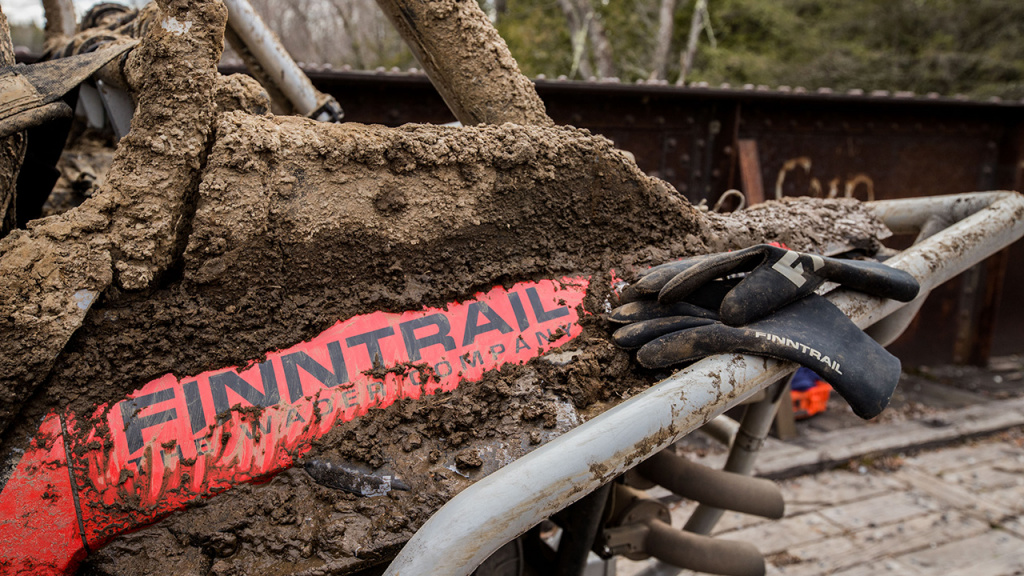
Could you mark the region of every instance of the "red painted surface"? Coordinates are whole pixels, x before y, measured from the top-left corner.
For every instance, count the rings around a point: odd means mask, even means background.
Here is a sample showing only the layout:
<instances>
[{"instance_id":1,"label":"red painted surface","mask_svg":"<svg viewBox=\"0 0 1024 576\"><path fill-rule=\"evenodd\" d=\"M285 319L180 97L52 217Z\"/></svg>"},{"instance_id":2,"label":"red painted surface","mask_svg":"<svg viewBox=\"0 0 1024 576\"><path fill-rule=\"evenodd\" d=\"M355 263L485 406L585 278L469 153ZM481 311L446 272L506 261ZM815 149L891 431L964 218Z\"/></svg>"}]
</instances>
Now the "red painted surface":
<instances>
[{"instance_id":1,"label":"red painted surface","mask_svg":"<svg viewBox=\"0 0 1024 576\"><path fill-rule=\"evenodd\" d=\"M385 409L397 400L453 391L463 382L479 380L486 371L508 363L521 363L569 341L582 331L577 322L589 281L578 277L495 288L466 302L398 314L378 312L341 321L309 341L267 355L263 363L221 369L179 379L170 374L154 380L112 406L103 405L88 419L76 421L69 411L64 417L85 538L95 548L119 533L150 523L196 500L228 489L233 485L270 476L288 467L337 423L350 421L373 409ZM17 471L0 494L0 567L5 573L37 561L53 574L65 571L84 556L58 417L49 416L39 434L44 446L24 454Z\"/></svg>"},{"instance_id":2,"label":"red painted surface","mask_svg":"<svg viewBox=\"0 0 1024 576\"><path fill-rule=\"evenodd\" d=\"M0 494L0 573L41 575L66 573L74 570L86 555L80 534L59 418L51 413L43 421L35 438Z\"/></svg>"}]
</instances>

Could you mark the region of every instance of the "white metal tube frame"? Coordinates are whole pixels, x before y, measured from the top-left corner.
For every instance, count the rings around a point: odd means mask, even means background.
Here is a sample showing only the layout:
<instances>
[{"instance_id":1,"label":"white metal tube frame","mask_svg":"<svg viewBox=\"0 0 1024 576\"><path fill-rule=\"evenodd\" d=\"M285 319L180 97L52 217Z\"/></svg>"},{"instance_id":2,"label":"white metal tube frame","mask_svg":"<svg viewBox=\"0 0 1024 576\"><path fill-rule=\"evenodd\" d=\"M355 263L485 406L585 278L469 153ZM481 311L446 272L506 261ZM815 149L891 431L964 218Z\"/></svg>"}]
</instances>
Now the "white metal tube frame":
<instances>
[{"instance_id":1,"label":"white metal tube frame","mask_svg":"<svg viewBox=\"0 0 1024 576\"><path fill-rule=\"evenodd\" d=\"M755 356L726 354L710 357L694 364L550 442L470 486L435 513L411 539L389 567L385 576L444 575L468 575L499 547L700 426L793 369L795 364ZM944 282L1024 235L1024 196L1013 192L990 192L949 196L873 202L868 205L895 232L912 232L934 214L946 216L957 223L888 260L886 264L911 273L926 291ZM842 289L826 296L863 329L899 309L904 304Z\"/></svg>"},{"instance_id":2,"label":"white metal tube frame","mask_svg":"<svg viewBox=\"0 0 1024 576\"><path fill-rule=\"evenodd\" d=\"M315 112L321 104L318 93L310 80L291 57L274 34L266 25L247 0L224 0L229 16L229 25L242 40L246 47L300 114L308 116Z\"/></svg>"}]
</instances>

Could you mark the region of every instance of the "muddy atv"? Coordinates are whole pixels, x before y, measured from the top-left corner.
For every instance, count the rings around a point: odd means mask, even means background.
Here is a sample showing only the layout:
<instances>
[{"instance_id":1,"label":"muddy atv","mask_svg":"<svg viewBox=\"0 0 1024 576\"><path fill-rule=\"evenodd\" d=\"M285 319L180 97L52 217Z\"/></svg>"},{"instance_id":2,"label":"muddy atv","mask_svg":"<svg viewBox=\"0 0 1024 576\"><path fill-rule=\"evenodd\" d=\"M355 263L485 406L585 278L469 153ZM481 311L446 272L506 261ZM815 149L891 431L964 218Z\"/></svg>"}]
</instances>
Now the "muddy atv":
<instances>
[{"instance_id":1,"label":"muddy atv","mask_svg":"<svg viewBox=\"0 0 1024 576\"><path fill-rule=\"evenodd\" d=\"M808 306L867 347L890 342L903 330L930 289L1024 234L1024 198L1011 192L867 203L844 199L798 199L764 203L727 216L700 210L599 136L553 122L476 2L381 1L463 126L406 125L398 128L334 122L341 110L320 97L292 102L300 116L273 115L269 91L249 76L223 76L217 72L232 3L160 1L137 12L111 9L87 19L98 24L64 40L67 55L121 50L91 70L77 97L96 89L117 146L94 192L73 208L19 225L5 217L0 258L0 574L184 574L578 574L615 556L656 557L670 565L719 574L763 574L764 563L753 544L707 537L723 509L780 518L782 499L774 484L747 476L800 354L837 378L837 390L869 416L885 408L892 386L843 385L857 367L883 364L823 353L805 313L786 317L792 306ZM745 281L762 277L795 285L760 312L734 326L679 303L720 314L722 302ZM699 428L731 447L725 471L704 469L674 454L673 443ZM881 259L886 270L913 281L914 293L892 298L840 271ZM25 200L13 183L24 152L24 130L15 130L4 141L3 209ZM669 525L665 503L645 492L656 485L702 503L683 530ZM666 364L650 363L617 335L624 326L675 353ZM710 262L714 270L678 301L662 300L662 288ZM50 106L29 73L9 60L2 76ZM898 254L880 243L890 232L919 233L920 243ZM795 331L775 342L750 325L788 319ZM654 333L648 321L697 317L682 330ZM67 112L58 106L13 126L33 128ZM686 299L719 280L716 305ZM675 271L654 291L639 290L667 268ZM748 406L740 423L720 415L740 403ZM637 303L647 316L623 320L623 307ZM679 331L704 352L681 354Z\"/></svg>"}]
</instances>

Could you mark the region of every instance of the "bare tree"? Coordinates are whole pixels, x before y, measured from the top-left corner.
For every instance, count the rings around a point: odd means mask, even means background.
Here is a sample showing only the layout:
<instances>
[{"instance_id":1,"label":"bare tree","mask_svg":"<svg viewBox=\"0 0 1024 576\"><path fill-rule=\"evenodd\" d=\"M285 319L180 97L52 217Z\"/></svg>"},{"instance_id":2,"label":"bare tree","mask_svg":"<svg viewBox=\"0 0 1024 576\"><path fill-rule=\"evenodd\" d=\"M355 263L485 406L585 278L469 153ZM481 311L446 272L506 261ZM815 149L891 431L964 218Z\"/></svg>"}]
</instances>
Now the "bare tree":
<instances>
[{"instance_id":1,"label":"bare tree","mask_svg":"<svg viewBox=\"0 0 1024 576\"><path fill-rule=\"evenodd\" d=\"M579 0L586 4L592 15L588 32L592 46L592 50L595 61L598 68L599 76L605 78L611 78L617 76L611 49L600 15L594 11L590 5L589 0Z\"/></svg>"},{"instance_id":2,"label":"bare tree","mask_svg":"<svg viewBox=\"0 0 1024 576\"><path fill-rule=\"evenodd\" d=\"M569 76L573 78L578 70L585 79L594 75L587 53L587 29L590 23L578 9L576 0L558 0L559 5L565 15L569 28L572 48L573 52L572 65Z\"/></svg>"},{"instance_id":3,"label":"bare tree","mask_svg":"<svg viewBox=\"0 0 1024 576\"><path fill-rule=\"evenodd\" d=\"M654 49L650 79L658 80L665 79L669 51L671 46L676 0L661 0L659 14L659 25Z\"/></svg>"},{"instance_id":4,"label":"bare tree","mask_svg":"<svg viewBox=\"0 0 1024 576\"><path fill-rule=\"evenodd\" d=\"M558 3L566 17L570 31L573 49L573 63L572 76L578 70L585 79L595 75L589 56L592 57L597 67L597 77L612 77L616 76L612 50L599 15L593 8L589 0L559 0Z\"/></svg>"},{"instance_id":5,"label":"bare tree","mask_svg":"<svg viewBox=\"0 0 1024 576\"><path fill-rule=\"evenodd\" d=\"M256 10L280 39L282 43L296 61L337 65L349 65L357 69L370 69L382 66L412 66L416 62L402 40L373 0L250 0Z\"/></svg>"},{"instance_id":6,"label":"bare tree","mask_svg":"<svg viewBox=\"0 0 1024 576\"><path fill-rule=\"evenodd\" d=\"M367 69L369 60L366 52L366 47L364 43L360 41L359 35L357 31L356 21L359 15L357 9L353 3L336 0L329 0L330 5L339 18L344 34L346 42L351 50L352 66L357 69Z\"/></svg>"},{"instance_id":7,"label":"bare tree","mask_svg":"<svg viewBox=\"0 0 1024 576\"><path fill-rule=\"evenodd\" d=\"M687 76L692 68L693 61L697 52L699 36L702 29L707 32L710 42L713 47L717 44L711 27L710 18L707 6L707 0L696 0L693 13L687 47L680 57L681 65L680 75L676 85L684 85Z\"/></svg>"}]
</instances>

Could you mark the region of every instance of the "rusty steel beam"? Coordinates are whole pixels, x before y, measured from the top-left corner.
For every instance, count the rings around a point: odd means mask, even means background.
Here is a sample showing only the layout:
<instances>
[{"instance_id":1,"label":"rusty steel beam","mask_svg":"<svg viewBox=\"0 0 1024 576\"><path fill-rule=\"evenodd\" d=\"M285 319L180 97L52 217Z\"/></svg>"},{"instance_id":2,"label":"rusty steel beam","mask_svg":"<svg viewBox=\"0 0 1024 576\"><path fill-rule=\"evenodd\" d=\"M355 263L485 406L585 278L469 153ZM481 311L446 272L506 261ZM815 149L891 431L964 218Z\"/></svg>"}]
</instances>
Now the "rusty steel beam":
<instances>
[{"instance_id":1,"label":"rusty steel beam","mask_svg":"<svg viewBox=\"0 0 1024 576\"><path fill-rule=\"evenodd\" d=\"M981 288L982 292L979 296L981 301L976 317L973 344L967 352L966 363L977 366L987 366L992 350L996 320L996 316L1002 296L1009 259L1010 249L1006 248L985 261L983 273L985 277L984 284Z\"/></svg>"},{"instance_id":2,"label":"rusty steel beam","mask_svg":"<svg viewBox=\"0 0 1024 576\"><path fill-rule=\"evenodd\" d=\"M742 184L742 188L746 196L749 205L760 203L765 200L763 183L757 145L757 141L753 139L738 139L737 144L739 155L739 161Z\"/></svg>"}]
</instances>

